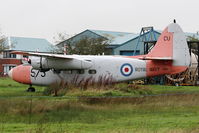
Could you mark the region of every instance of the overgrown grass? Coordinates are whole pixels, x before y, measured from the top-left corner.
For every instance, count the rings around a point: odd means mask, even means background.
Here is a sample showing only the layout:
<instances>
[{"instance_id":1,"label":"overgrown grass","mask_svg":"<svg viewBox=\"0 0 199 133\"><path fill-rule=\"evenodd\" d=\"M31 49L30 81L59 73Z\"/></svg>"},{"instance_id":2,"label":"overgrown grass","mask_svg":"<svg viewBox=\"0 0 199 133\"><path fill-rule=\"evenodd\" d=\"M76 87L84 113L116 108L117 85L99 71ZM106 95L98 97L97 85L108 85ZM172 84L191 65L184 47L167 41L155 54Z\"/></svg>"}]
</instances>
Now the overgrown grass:
<instances>
[{"instance_id":1,"label":"overgrown grass","mask_svg":"<svg viewBox=\"0 0 199 133\"><path fill-rule=\"evenodd\" d=\"M43 87L37 87L37 93L31 93L25 92L27 86L16 83L8 79L0 79L0 132L20 132L35 133L52 132L50 133L59 132L78 132L87 133L87 132L124 133L134 132L141 133L152 133L156 132L165 133L195 133L199 132L199 88L190 86L188 87L156 86L144 86L138 87L125 84L120 84L114 85L112 89L107 88L99 89L95 88L95 89L88 88L87 90L83 90L80 88L66 90L64 97L34 97L42 95ZM153 94L158 94L171 93L173 92L178 92L182 93L187 92L191 94L169 95L153 96ZM132 97L121 97L107 98L110 96L134 96ZM147 94L152 94L152 96L147 97L141 96ZM27 95L34 95L32 97L23 97ZM98 96L105 98L98 98ZM71 99L72 96L76 97ZM77 97L81 96L81 98Z\"/></svg>"},{"instance_id":2,"label":"overgrown grass","mask_svg":"<svg viewBox=\"0 0 199 133\"><path fill-rule=\"evenodd\" d=\"M136 101L128 101L128 103L113 104L113 103L90 104L79 101L61 99L59 100L45 100L47 99L33 100L32 103L32 110L30 114L30 99L9 99L0 102L0 105L8 105L3 107L0 111L0 116L1 120L0 127L8 127L1 130L9 133L9 131L14 132L14 131L21 132L34 132L37 130L44 132L59 132L60 130L64 132L197 132L199 128L199 107L198 105L199 101L198 94L191 94L189 95L154 97L137 98ZM14 125L17 128L13 128Z\"/></svg>"},{"instance_id":3,"label":"overgrown grass","mask_svg":"<svg viewBox=\"0 0 199 133\"><path fill-rule=\"evenodd\" d=\"M53 85L46 88L45 89L43 94L46 95L68 96L75 97L110 97L125 96L136 97L150 95L169 94L176 94L191 93L189 94L195 93L199 93L199 87L195 86L177 86L179 87L173 86L151 85L139 85L123 83L117 83L119 84L114 84L105 86L101 85L103 86L94 85L96 86L89 86L85 89L77 86L72 85L68 85L60 87L61 86L57 84L53 84ZM55 92L56 90L56 94Z\"/></svg>"},{"instance_id":4,"label":"overgrown grass","mask_svg":"<svg viewBox=\"0 0 199 133\"><path fill-rule=\"evenodd\" d=\"M124 83L119 83L121 84L117 84L105 86L94 86L89 87L86 89L82 89L81 87L77 87L71 86L69 88L65 87L63 87L60 89L58 89L58 95L61 96L69 96L73 97L82 96L134 96L151 95L155 94L176 93L199 93L199 87L197 86L177 86L179 87L174 86L170 86L152 85L136 85ZM29 86L18 83L8 78L0 78L0 99L1 97L22 96L31 96L29 95L36 96L40 96L49 95L54 96L54 91L52 87L56 87L58 86L45 87L39 86L35 86L36 90L36 93L25 92ZM48 91L50 90L51 92Z\"/></svg>"}]
</instances>

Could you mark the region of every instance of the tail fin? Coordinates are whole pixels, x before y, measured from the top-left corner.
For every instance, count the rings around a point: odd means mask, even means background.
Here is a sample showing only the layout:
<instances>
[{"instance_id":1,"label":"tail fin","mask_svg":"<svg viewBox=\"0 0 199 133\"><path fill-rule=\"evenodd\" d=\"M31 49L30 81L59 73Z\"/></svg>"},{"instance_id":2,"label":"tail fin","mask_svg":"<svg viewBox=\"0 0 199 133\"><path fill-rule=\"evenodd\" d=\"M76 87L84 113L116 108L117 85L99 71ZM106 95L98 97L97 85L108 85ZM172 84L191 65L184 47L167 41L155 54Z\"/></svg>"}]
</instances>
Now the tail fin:
<instances>
[{"instance_id":1,"label":"tail fin","mask_svg":"<svg viewBox=\"0 0 199 133\"><path fill-rule=\"evenodd\" d=\"M178 24L174 23L173 23L169 25L168 25L162 33L153 49L147 54L145 58L151 59L162 60L173 60L172 65L172 66L181 67L185 67L187 68L190 64L190 56L188 47L185 34L184 33Z\"/></svg>"}]
</instances>

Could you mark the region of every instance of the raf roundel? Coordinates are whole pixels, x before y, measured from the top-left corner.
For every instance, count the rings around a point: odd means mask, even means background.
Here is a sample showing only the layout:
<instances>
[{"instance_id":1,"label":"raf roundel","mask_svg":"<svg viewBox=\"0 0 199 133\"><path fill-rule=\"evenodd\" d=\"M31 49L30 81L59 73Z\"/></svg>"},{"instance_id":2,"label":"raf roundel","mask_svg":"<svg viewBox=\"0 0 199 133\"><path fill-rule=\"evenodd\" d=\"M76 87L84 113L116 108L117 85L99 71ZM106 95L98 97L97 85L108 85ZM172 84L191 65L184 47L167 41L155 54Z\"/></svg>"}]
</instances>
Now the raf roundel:
<instances>
[{"instance_id":1,"label":"raf roundel","mask_svg":"<svg viewBox=\"0 0 199 133\"><path fill-rule=\"evenodd\" d=\"M130 76L131 75L133 71L133 67L128 63L126 63L122 65L120 69L120 71L123 76Z\"/></svg>"}]
</instances>

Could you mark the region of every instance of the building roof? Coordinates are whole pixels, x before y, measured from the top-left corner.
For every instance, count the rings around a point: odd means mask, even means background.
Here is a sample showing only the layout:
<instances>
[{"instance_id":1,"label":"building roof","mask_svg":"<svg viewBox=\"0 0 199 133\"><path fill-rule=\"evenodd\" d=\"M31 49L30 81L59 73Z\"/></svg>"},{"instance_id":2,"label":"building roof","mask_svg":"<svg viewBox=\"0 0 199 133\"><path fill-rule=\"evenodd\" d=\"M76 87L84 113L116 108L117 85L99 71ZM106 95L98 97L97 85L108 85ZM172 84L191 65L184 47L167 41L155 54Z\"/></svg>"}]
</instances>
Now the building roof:
<instances>
[{"instance_id":1,"label":"building roof","mask_svg":"<svg viewBox=\"0 0 199 133\"><path fill-rule=\"evenodd\" d=\"M199 33L196 33L184 32L186 37L187 37L188 40L190 39L188 37L192 37L199 40ZM161 35L162 31L160 30L155 30L158 31Z\"/></svg>"},{"instance_id":2,"label":"building roof","mask_svg":"<svg viewBox=\"0 0 199 133\"><path fill-rule=\"evenodd\" d=\"M13 37L8 37L6 41L8 45L9 45L13 46L9 49L12 50L28 51L31 51L46 52L50 52L50 51L52 47L52 44L45 39L40 38L36 38L22 37L15 37L11 36Z\"/></svg>"},{"instance_id":3,"label":"building roof","mask_svg":"<svg viewBox=\"0 0 199 133\"><path fill-rule=\"evenodd\" d=\"M108 40L109 42L108 41L109 45L110 43L109 48L111 48L117 47L127 42L137 38L138 36L139 38L139 34L137 33L138 34L126 32L107 31L101 30L94 30L88 29L72 37L57 44L58 45L60 45L69 40L72 40L78 36L84 35L84 33L89 32L90 32L100 37L102 37ZM155 31L156 32L160 34L159 32Z\"/></svg>"},{"instance_id":4,"label":"building roof","mask_svg":"<svg viewBox=\"0 0 199 133\"><path fill-rule=\"evenodd\" d=\"M192 37L199 40L199 34L197 33L193 33L185 32L185 35L188 37Z\"/></svg>"},{"instance_id":5,"label":"building roof","mask_svg":"<svg viewBox=\"0 0 199 133\"><path fill-rule=\"evenodd\" d=\"M124 32L107 31L100 30L88 30L95 33L96 34L106 38L109 40L110 40L110 44L113 45L120 45L138 36L139 36L139 34Z\"/></svg>"},{"instance_id":6,"label":"building roof","mask_svg":"<svg viewBox=\"0 0 199 133\"><path fill-rule=\"evenodd\" d=\"M74 38L80 35L80 36L86 32L88 31L104 38L108 39L110 46L109 44L109 48L113 48L118 47L124 44L129 41L130 41L139 37L139 34L138 33L134 34L136 33L122 32L111 31L97 30L88 29L84 31L64 41L58 44L56 45L58 45L66 41ZM186 31L185 35L188 37L189 36L193 37L197 39L199 39L199 34L195 33L187 33ZM161 34L162 31L160 30L154 30L155 33L160 34Z\"/></svg>"}]
</instances>

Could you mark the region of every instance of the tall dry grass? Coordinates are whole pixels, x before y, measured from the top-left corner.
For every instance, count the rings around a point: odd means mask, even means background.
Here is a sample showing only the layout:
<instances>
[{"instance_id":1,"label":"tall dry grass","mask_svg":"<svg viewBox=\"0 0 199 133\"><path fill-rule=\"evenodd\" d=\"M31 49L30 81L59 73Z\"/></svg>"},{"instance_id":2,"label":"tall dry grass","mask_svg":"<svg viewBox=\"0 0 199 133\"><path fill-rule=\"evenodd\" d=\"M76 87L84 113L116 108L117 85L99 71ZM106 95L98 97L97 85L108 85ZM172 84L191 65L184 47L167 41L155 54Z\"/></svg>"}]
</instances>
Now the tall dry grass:
<instances>
[{"instance_id":1,"label":"tall dry grass","mask_svg":"<svg viewBox=\"0 0 199 133\"><path fill-rule=\"evenodd\" d=\"M144 108L142 109L151 108L161 108L172 107L176 108L181 107L181 108L186 107L199 107L199 94L182 94L180 95L162 95L158 96L138 97L112 97L114 98L108 97L88 97L84 98L80 97L80 98L75 100L71 100L66 98L54 99L56 100L43 99L33 98L31 104L31 99L29 98L21 98L1 99L0 102L0 113L3 114L13 114L26 115L30 113L30 105L32 104L31 110L33 114L39 114L47 112L65 110L75 109L79 110L94 109L98 110L99 109L109 109L109 108L117 106L116 110L124 107L137 108Z\"/></svg>"}]
</instances>

